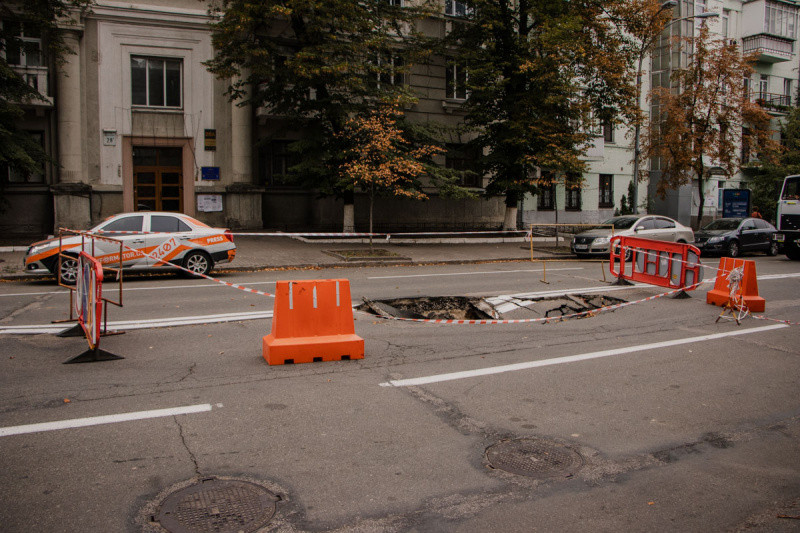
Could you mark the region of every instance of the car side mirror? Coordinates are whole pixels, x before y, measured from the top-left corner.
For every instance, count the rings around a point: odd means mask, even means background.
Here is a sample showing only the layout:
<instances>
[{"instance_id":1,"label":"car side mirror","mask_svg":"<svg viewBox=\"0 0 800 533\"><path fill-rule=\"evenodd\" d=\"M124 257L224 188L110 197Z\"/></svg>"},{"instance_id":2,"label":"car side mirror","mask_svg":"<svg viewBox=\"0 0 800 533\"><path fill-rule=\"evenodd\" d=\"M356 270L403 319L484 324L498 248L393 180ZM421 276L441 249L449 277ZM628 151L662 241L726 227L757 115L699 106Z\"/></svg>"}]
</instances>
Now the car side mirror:
<instances>
[{"instance_id":1,"label":"car side mirror","mask_svg":"<svg viewBox=\"0 0 800 533\"><path fill-rule=\"evenodd\" d=\"M635 229L634 227L634 232L638 232L642 230L642 227L638 226Z\"/></svg>"}]
</instances>

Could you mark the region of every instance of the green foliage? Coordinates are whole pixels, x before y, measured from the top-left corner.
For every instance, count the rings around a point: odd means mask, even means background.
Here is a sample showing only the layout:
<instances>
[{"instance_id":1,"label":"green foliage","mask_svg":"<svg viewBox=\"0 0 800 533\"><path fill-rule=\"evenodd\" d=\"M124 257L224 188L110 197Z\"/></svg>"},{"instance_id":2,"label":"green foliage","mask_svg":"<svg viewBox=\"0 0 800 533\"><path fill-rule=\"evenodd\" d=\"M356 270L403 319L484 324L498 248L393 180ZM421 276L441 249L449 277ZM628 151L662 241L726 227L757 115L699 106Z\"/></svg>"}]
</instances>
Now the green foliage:
<instances>
[{"instance_id":1,"label":"green foliage","mask_svg":"<svg viewBox=\"0 0 800 533\"><path fill-rule=\"evenodd\" d=\"M25 111L25 106L45 99L8 63L7 58L17 54L25 46L20 37L20 30L24 29L26 35L40 37L44 47L42 54L45 62L51 60L57 63L65 53L69 53L57 28L57 21L67 15L71 9L80 9L87 5L87 1L37 0L12 4L7 2L0 3L0 19L4 22L0 27L0 169L8 168L23 174L43 172L42 165L50 160L41 145L28 133L20 127Z\"/></svg>"},{"instance_id":2,"label":"green foliage","mask_svg":"<svg viewBox=\"0 0 800 533\"><path fill-rule=\"evenodd\" d=\"M285 129L302 132L304 142L293 143L300 163L290 169L300 181L325 193L344 193L335 184L336 169L342 164L341 155L348 147L347 140L338 135L350 116L365 116L386 100L410 103L414 99L403 83L391 83L407 73L411 64L426 54L425 40L414 28L414 22L431 12L428 5L401 7L389 2L349 0L223 0L213 12L220 18L212 26L212 39L217 55L205 65L220 78L231 78L230 96L267 110L274 118L271 122L283 125Z\"/></svg>"},{"instance_id":3,"label":"green foliage","mask_svg":"<svg viewBox=\"0 0 800 533\"><path fill-rule=\"evenodd\" d=\"M480 131L476 144L487 153L478 171L493 176L486 193L516 196L524 191L536 192L538 168L562 175L582 174L586 164L581 157L588 148L597 119L611 119L618 116L634 97L630 69L632 57L621 32L616 28L608 15L621 1L597 2L593 0L530 0L523 2L499 2L495 0L467 0L468 14L466 24L455 25L448 39L455 63L467 66L469 97L465 104L468 124Z\"/></svg>"},{"instance_id":4,"label":"green foliage","mask_svg":"<svg viewBox=\"0 0 800 533\"><path fill-rule=\"evenodd\" d=\"M746 186L752 190L752 204L760 208L763 218L774 221L776 217L777 202L783 181L786 176L800 174L800 108L792 107L781 127L782 148L774 157L763 158L765 161L751 178Z\"/></svg>"}]
</instances>

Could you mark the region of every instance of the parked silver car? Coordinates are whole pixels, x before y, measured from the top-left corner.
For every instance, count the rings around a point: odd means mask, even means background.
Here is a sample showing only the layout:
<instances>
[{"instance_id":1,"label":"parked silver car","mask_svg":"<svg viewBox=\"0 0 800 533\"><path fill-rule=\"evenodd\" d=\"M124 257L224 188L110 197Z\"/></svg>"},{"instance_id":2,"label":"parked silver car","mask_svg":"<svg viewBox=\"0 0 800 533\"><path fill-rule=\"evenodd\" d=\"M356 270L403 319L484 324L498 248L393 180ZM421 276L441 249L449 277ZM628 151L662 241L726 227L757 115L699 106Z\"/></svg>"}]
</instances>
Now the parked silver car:
<instances>
[{"instance_id":1,"label":"parked silver car","mask_svg":"<svg viewBox=\"0 0 800 533\"><path fill-rule=\"evenodd\" d=\"M609 247L610 239L615 236L628 236L682 243L694 243L694 237L693 230L668 217L656 215L622 215L607 220L596 228L585 231L574 236L571 243L571 251L579 257L609 255Z\"/></svg>"}]
</instances>

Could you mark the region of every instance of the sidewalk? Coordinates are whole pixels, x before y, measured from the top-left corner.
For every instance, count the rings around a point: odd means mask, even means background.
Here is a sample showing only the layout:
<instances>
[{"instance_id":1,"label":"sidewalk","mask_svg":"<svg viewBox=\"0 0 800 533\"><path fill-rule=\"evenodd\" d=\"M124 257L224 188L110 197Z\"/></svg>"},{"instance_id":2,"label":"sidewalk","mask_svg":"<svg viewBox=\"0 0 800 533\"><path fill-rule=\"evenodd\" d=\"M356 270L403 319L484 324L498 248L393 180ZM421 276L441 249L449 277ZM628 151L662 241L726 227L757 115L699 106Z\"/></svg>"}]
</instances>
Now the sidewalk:
<instances>
[{"instance_id":1,"label":"sidewalk","mask_svg":"<svg viewBox=\"0 0 800 533\"><path fill-rule=\"evenodd\" d=\"M531 259L530 244L520 239L514 242L502 242L503 239L488 239L484 238L466 239L456 243L440 242L405 244L377 239L373 242L373 248L385 250L394 256L379 260L363 260L355 257L351 260L345 260L330 253L343 250L369 250L369 244L360 242L306 242L290 237L267 237L236 235L237 255L232 263L219 265L220 270L255 270L267 268L309 268L352 267L386 265L408 265L434 263L471 263L489 261L509 261ZM27 245L0 247L0 279L34 279L24 273L23 262ZM540 259L564 257L569 258L574 257L563 249L558 251L545 249L535 244L534 257Z\"/></svg>"}]
</instances>

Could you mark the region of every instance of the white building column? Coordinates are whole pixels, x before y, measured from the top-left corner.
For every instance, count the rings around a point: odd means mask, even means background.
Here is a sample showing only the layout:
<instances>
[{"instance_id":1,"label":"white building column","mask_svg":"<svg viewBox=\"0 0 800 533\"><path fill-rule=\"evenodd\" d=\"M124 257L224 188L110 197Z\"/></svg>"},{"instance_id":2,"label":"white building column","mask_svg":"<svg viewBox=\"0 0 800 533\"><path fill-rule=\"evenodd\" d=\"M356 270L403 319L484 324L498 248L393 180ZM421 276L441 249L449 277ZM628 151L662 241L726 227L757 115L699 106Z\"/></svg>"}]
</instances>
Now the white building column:
<instances>
[{"instance_id":1,"label":"white building column","mask_svg":"<svg viewBox=\"0 0 800 533\"><path fill-rule=\"evenodd\" d=\"M82 27L74 17L60 25L63 40L68 52L64 54L56 68L56 98L55 102L57 122L58 158L59 167L57 171L58 181L52 185L55 228L88 229L91 225L92 188L84 171L84 151L85 133L83 129L84 110L81 87L82 83L81 50Z\"/></svg>"},{"instance_id":2,"label":"white building column","mask_svg":"<svg viewBox=\"0 0 800 533\"><path fill-rule=\"evenodd\" d=\"M252 129L253 125L252 116L252 107L248 105L241 106L241 100L231 101L231 153L232 179L234 183L252 183ZM244 98L249 98L250 92L248 91Z\"/></svg>"},{"instance_id":3,"label":"white building column","mask_svg":"<svg viewBox=\"0 0 800 533\"><path fill-rule=\"evenodd\" d=\"M231 148L231 158L230 162L231 182L226 188L226 205L225 203L227 225L233 228L258 229L262 227L262 195L265 188L256 183L253 174L253 110L251 104L239 105L241 100L230 102L231 132L230 136ZM247 78L247 73L243 72L240 78ZM244 98L250 98L249 90Z\"/></svg>"},{"instance_id":4,"label":"white building column","mask_svg":"<svg viewBox=\"0 0 800 533\"><path fill-rule=\"evenodd\" d=\"M80 46L81 32L70 29L62 32L65 45L70 52L63 55L63 63L57 67L57 89L56 96L58 143L58 158L60 166L59 175L59 181L63 183L75 183L83 181L83 147L84 137L81 124L82 116Z\"/></svg>"}]
</instances>

